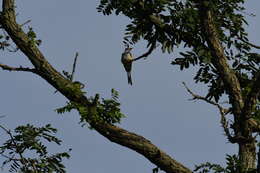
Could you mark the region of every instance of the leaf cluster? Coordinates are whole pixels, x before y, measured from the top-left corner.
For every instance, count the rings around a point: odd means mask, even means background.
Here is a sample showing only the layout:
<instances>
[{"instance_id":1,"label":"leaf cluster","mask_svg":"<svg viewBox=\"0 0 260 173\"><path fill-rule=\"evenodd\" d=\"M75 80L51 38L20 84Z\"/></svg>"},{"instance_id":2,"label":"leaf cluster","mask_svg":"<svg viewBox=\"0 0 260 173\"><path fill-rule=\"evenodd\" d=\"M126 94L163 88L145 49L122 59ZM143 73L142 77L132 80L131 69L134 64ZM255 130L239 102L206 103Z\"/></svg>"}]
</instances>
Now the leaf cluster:
<instances>
[{"instance_id":1,"label":"leaf cluster","mask_svg":"<svg viewBox=\"0 0 260 173\"><path fill-rule=\"evenodd\" d=\"M109 99L101 98L103 99L99 100L99 96L97 94L95 98L91 97L90 100L93 104L93 106L86 107L85 105L81 105L77 103L73 102L68 102L66 106L56 109L57 113L62 114L66 112L70 112L72 110L78 110L78 111L81 116L81 123L87 123L92 124L90 123L96 122L103 121L110 124L119 123L124 116L125 118L125 115L121 113L119 99L118 101L119 96L118 92L112 88L111 93L111 98Z\"/></svg>"},{"instance_id":2,"label":"leaf cluster","mask_svg":"<svg viewBox=\"0 0 260 173\"><path fill-rule=\"evenodd\" d=\"M201 173L235 173L239 172L239 167L240 165L238 157L235 155L226 155L226 167L222 167L221 165L217 164L213 164L208 162L200 164L195 166L194 172Z\"/></svg>"},{"instance_id":3,"label":"leaf cluster","mask_svg":"<svg viewBox=\"0 0 260 173\"><path fill-rule=\"evenodd\" d=\"M9 41L8 43L9 39L9 36L0 35L0 50L5 50L6 47L10 46Z\"/></svg>"},{"instance_id":4,"label":"leaf cluster","mask_svg":"<svg viewBox=\"0 0 260 173\"><path fill-rule=\"evenodd\" d=\"M35 32L34 32L32 27L29 27L29 32L28 30L27 35L29 38L29 43L28 44L32 46L37 45L39 46L40 45L42 41L39 39L37 39L37 36Z\"/></svg>"},{"instance_id":5,"label":"leaf cluster","mask_svg":"<svg viewBox=\"0 0 260 173\"><path fill-rule=\"evenodd\" d=\"M18 126L14 131L14 133L10 133L12 132L1 127L6 131L10 138L0 147L0 153L6 160L2 163L2 167L9 165L9 172L18 172L33 173L50 172L65 173L65 167L62 163L63 158L69 158L70 156L68 152L65 152L53 154L49 154L48 150L44 143L45 140L50 143L54 143L61 146L61 140L54 136L57 131L58 130L54 128L49 124L43 127L35 127L32 125L28 124L24 126Z\"/></svg>"}]
</instances>

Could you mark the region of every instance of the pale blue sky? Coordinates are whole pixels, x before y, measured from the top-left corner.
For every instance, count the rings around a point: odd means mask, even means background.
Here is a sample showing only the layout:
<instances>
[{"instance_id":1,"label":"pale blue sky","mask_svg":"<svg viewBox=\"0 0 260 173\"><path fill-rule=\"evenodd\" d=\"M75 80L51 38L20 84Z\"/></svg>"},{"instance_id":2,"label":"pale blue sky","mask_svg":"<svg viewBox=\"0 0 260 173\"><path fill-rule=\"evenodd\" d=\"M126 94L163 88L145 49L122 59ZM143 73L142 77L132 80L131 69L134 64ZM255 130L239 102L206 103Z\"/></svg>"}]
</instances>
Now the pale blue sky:
<instances>
[{"instance_id":1,"label":"pale blue sky","mask_svg":"<svg viewBox=\"0 0 260 173\"><path fill-rule=\"evenodd\" d=\"M128 86L126 75L120 61L120 57L123 50L122 40L125 26L129 20L122 16L104 16L96 11L96 7L99 1L87 1L83 0L73 1L66 0L62 1L54 0L37 1L33 0L17 0L18 22L23 23L28 20L32 20L30 24L36 32L38 37L43 41L40 48L50 63L60 71L65 70L70 71L75 52L79 51L79 56L75 79L87 85L86 89L88 97L98 93L105 97L110 96L110 89L114 88L119 91L122 105L122 110L127 116L122 122L120 126L144 136L183 164L193 169L195 164L207 161L222 163L226 153L231 154L236 152L237 148L233 145L227 142L219 123L220 118L217 109L205 103L188 101L190 95L186 92L181 83L184 80L194 92L204 95L205 88L200 85L194 85L192 78L193 70L182 72L176 67L169 64L174 55L164 54L157 50L146 60L137 61L133 66L133 86ZM26 73L7 72L0 70L0 77L1 81L0 100L1 113L7 116L1 119L1 124L13 128L21 124L31 123L37 125L43 125L50 123L59 130L58 136L63 140L63 147L59 148L60 152L72 147L71 158L65 162L69 173L89 172L93 173L122 172L127 173L152 172L153 165L142 156L128 149L112 143L94 131L79 126L79 115L74 111L61 116L54 112L56 108L64 106L66 99L59 94L53 94L55 90L46 82L34 74ZM257 33L260 29L259 18L260 1L252 0L246 4L250 12L258 13L258 17L249 17L249 34L253 43L260 44L260 39ZM1 53L0 62L11 65L31 66L29 62L21 53ZM142 42L134 47L133 53L136 57L145 52L145 44ZM52 147L52 151L56 152L58 148ZM4 132L0 132L2 137Z\"/></svg>"}]
</instances>

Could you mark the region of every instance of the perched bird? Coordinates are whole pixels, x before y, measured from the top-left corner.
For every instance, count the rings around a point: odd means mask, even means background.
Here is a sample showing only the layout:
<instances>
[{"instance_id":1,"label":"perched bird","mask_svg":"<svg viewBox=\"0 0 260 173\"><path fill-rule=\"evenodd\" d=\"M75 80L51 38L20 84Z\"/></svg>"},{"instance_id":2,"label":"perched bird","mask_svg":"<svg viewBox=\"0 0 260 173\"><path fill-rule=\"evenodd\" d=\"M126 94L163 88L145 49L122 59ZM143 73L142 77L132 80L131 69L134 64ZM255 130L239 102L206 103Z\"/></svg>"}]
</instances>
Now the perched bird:
<instances>
[{"instance_id":1,"label":"perched bird","mask_svg":"<svg viewBox=\"0 0 260 173\"><path fill-rule=\"evenodd\" d=\"M127 47L126 49L125 47L125 51L122 53L121 60L122 64L123 64L125 69L127 73L128 80L128 84L132 85L131 71L133 59L133 57L130 51L133 49L129 47Z\"/></svg>"}]
</instances>

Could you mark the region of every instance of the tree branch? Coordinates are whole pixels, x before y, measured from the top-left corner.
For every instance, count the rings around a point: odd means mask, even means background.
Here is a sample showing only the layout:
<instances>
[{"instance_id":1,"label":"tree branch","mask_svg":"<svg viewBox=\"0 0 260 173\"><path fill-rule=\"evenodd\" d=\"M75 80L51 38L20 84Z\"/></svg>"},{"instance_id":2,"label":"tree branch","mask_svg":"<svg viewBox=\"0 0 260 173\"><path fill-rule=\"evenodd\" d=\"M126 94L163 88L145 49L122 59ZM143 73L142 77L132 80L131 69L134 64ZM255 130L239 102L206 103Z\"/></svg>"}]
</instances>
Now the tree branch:
<instances>
[{"instance_id":1,"label":"tree branch","mask_svg":"<svg viewBox=\"0 0 260 173\"><path fill-rule=\"evenodd\" d=\"M71 76L70 80L73 81L73 79L76 67L77 59L79 54L77 53L79 52L76 52L73 65Z\"/></svg>"},{"instance_id":2,"label":"tree branch","mask_svg":"<svg viewBox=\"0 0 260 173\"><path fill-rule=\"evenodd\" d=\"M184 81L183 84L186 89L193 97L192 101L193 100L202 100L208 103L217 107L218 108L221 115L221 121L220 121L225 133L225 134L230 142L233 143L236 141L236 137L232 136L229 130L229 125L227 120L226 119L225 115L229 113L231 111L228 109L226 109L221 106L217 103L208 99L205 97L198 95L194 93L189 89L185 83Z\"/></svg>"},{"instance_id":3,"label":"tree branch","mask_svg":"<svg viewBox=\"0 0 260 173\"><path fill-rule=\"evenodd\" d=\"M3 70L12 71L20 71L29 72L36 73L37 75L37 70L35 69L27 68L21 67L23 66L17 67L12 67L4 64L0 64L0 66Z\"/></svg>"},{"instance_id":4,"label":"tree branch","mask_svg":"<svg viewBox=\"0 0 260 173\"><path fill-rule=\"evenodd\" d=\"M251 127L253 132L257 132L258 134L260 131L260 122L252 118L251 117L248 121L250 126Z\"/></svg>"},{"instance_id":5,"label":"tree branch","mask_svg":"<svg viewBox=\"0 0 260 173\"><path fill-rule=\"evenodd\" d=\"M39 72L38 74L67 98L72 101L85 106L90 109L92 104L85 95L81 92L75 92L75 88L73 91L73 82L67 79L51 66L37 47L36 45L31 45L28 36L23 31L21 27L17 24L15 19L14 4L14 0L3 0L3 12L0 18L0 23L10 36L15 43L20 49L28 58ZM191 173L192 171L181 164L172 158L150 142L150 141L141 136L127 131L123 129L107 123L103 122L96 123L91 123L92 127L105 137L111 141L126 147L135 151L142 155L155 164L161 169L169 173Z\"/></svg>"},{"instance_id":6,"label":"tree branch","mask_svg":"<svg viewBox=\"0 0 260 173\"><path fill-rule=\"evenodd\" d=\"M218 37L218 34L215 26L214 21L212 14L212 13L208 8L203 5L203 2L200 2L199 7L200 14L202 22L202 26L205 32L205 37L207 40L207 44L208 44L211 51L212 57L213 57L212 62L215 67L218 71L223 81L228 93L230 94L233 111L236 116L240 116L241 115L241 111L244 105L240 84L235 74L229 66L227 61L227 57L225 56L224 49Z\"/></svg>"},{"instance_id":7,"label":"tree branch","mask_svg":"<svg viewBox=\"0 0 260 173\"><path fill-rule=\"evenodd\" d=\"M156 41L157 40L153 41L148 51L142 55L132 60L135 61L136 61L142 58L149 56L155 48L156 46Z\"/></svg>"},{"instance_id":8,"label":"tree branch","mask_svg":"<svg viewBox=\"0 0 260 173\"><path fill-rule=\"evenodd\" d=\"M243 42L254 48L259 49L260 49L260 46L256 45L244 40L242 40Z\"/></svg>"},{"instance_id":9,"label":"tree branch","mask_svg":"<svg viewBox=\"0 0 260 173\"><path fill-rule=\"evenodd\" d=\"M200 100L204 100L204 101L217 107L218 107L218 108L220 111L221 112L224 114L226 114L231 111L228 109L226 109L221 106L217 103L208 99L207 98L196 94L191 91L187 86L185 82L182 82L187 91L193 96L193 99L191 100L196 100L196 99Z\"/></svg>"}]
</instances>

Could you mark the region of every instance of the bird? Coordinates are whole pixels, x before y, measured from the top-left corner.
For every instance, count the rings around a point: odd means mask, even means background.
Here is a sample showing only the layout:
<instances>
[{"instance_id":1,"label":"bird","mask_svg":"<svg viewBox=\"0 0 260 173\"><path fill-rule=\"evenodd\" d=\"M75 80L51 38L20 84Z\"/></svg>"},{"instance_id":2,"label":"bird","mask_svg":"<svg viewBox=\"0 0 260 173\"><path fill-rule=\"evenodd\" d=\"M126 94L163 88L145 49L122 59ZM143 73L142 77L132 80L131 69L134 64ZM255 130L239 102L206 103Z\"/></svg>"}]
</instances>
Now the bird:
<instances>
[{"instance_id":1,"label":"bird","mask_svg":"<svg viewBox=\"0 0 260 173\"><path fill-rule=\"evenodd\" d=\"M123 53L122 52L121 61L124 67L126 72L127 72L128 84L132 85L131 70L132 69L133 55L131 54L131 50L134 49L130 47L126 47Z\"/></svg>"}]
</instances>

